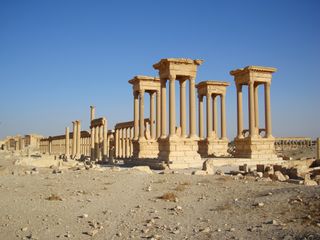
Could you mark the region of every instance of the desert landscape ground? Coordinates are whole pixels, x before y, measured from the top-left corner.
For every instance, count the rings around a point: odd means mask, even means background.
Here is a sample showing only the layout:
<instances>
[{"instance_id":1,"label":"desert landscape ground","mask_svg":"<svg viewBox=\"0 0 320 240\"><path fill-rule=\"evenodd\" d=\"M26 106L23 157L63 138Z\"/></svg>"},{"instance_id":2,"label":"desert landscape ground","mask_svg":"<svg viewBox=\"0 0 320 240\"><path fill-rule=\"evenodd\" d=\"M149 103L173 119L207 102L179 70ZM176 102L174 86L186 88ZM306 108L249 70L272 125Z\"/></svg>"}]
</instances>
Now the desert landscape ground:
<instances>
[{"instance_id":1,"label":"desert landscape ground","mask_svg":"<svg viewBox=\"0 0 320 240\"><path fill-rule=\"evenodd\" d=\"M320 188L316 186L306 186L251 176L220 174L200 176L191 175L192 169L180 170L151 171L148 167L128 168L121 165L115 166L99 165L86 169L81 162L64 166L38 167L18 163L27 158L7 151L0 151L0 204L1 208L0 229L0 239L288 239L320 239ZM42 160L30 157L28 163ZM46 156L54 161L53 156Z\"/></svg>"}]
</instances>

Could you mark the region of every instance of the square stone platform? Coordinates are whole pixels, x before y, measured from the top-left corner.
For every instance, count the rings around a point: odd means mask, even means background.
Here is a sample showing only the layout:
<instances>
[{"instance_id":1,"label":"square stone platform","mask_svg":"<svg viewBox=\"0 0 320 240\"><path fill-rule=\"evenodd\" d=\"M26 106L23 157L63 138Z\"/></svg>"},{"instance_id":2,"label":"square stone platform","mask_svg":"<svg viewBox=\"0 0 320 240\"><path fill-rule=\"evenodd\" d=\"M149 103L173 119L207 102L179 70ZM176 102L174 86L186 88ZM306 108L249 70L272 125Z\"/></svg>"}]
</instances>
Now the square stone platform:
<instances>
[{"instance_id":1,"label":"square stone platform","mask_svg":"<svg viewBox=\"0 0 320 240\"><path fill-rule=\"evenodd\" d=\"M159 144L159 161L164 162L168 165L170 169L194 168L202 168L203 161L198 151L198 142L196 139L184 138L177 137L175 138L167 138L158 140Z\"/></svg>"},{"instance_id":2,"label":"square stone platform","mask_svg":"<svg viewBox=\"0 0 320 240\"><path fill-rule=\"evenodd\" d=\"M269 138L264 138L257 136L259 137L252 138L254 137L248 137L241 139L235 139L235 148L236 146L235 157L238 158L245 158L256 159L273 160L277 159L277 156L275 150L275 139L271 137Z\"/></svg>"},{"instance_id":3,"label":"square stone platform","mask_svg":"<svg viewBox=\"0 0 320 240\"><path fill-rule=\"evenodd\" d=\"M199 148L199 152L202 158L207 157L223 157L228 156L228 140L226 139L220 139L214 138L212 139L208 139L200 140L198 143Z\"/></svg>"},{"instance_id":4,"label":"square stone platform","mask_svg":"<svg viewBox=\"0 0 320 240\"><path fill-rule=\"evenodd\" d=\"M135 140L131 143L133 143L133 158L140 159L151 159L158 158L159 150L159 145L157 141L158 140L152 140L142 139L138 139L140 140Z\"/></svg>"}]
</instances>

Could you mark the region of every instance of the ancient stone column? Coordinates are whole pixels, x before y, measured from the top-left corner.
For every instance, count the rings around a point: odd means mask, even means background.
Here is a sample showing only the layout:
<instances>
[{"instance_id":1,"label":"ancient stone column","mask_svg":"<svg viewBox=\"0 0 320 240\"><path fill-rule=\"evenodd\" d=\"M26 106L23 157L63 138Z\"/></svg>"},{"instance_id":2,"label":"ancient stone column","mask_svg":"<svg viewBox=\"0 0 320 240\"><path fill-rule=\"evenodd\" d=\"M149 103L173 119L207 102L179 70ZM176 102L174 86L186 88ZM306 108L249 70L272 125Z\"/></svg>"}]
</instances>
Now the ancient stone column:
<instances>
[{"instance_id":1,"label":"ancient stone column","mask_svg":"<svg viewBox=\"0 0 320 240\"><path fill-rule=\"evenodd\" d=\"M94 106L90 106L90 122L95 119L95 107Z\"/></svg>"},{"instance_id":2,"label":"ancient stone column","mask_svg":"<svg viewBox=\"0 0 320 240\"><path fill-rule=\"evenodd\" d=\"M49 140L49 155L53 154L52 153L52 142L53 141Z\"/></svg>"},{"instance_id":3,"label":"ancient stone column","mask_svg":"<svg viewBox=\"0 0 320 240\"><path fill-rule=\"evenodd\" d=\"M157 91L156 94L156 139L158 139L160 137L161 133L161 104L160 91Z\"/></svg>"},{"instance_id":4,"label":"ancient stone column","mask_svg":"<svg viewBox=\"0 0 320 240\"><path fill-rule=\"evenodd\" d=\"M226 111L225 96L223 93L221 96L221 102L220 100L221 106L221 139L225 140L226 138L227 140L226 127Z\"/></svg>"},{"instance_id":5,"label":"ancient stone column","mask_svg":"<svg viewBox=\"0 0 320 240\"><path fill-rule=\"evenodd\" d=\"M168 80L164 79L160 79L161 83L161 138L166 138L166 81Z\"/></svg>"},{"instance_id":6,"label":"ancient stone column","mask_svg":"<svg viewBox=\"0 0 320 240\"><path fill-rule=\"evenodd\" d=\"M73 159L76 154L76 140L77 130L77 126L76 121L74 121L72 122L73 126L73 132L72 137L73 135L72 144L72 157Z\"/></svg>"},{"instance_id":7,"label":"ancient stone column","mask_svg":"<svg viewBox=\"0 0 320 240\"><path fill-rule=\"evenodd\" d=\"M119 130L117 129L115 129L115 137L114 141L115 147L115 157L118 158L119 156Z\"/></svg>"},{"instance_id":8,"label":"ancient stone column","mask_svg":"<svg viewBox=\"0 0 320 240\"><path fill-rule=\"evenodd\" d=\"M126 142L126 138L125 133L126 133L125 128L122 128L122 145L121 143L122 147L122 158L126 158L126 144L125 146Z\"/></svg>"},{"instance_id":9,"label":"ancient stone column","mask_svg":"<svg viewBox=\"0 0 320 240\"><path fill-rule=\"evenodd\" d=\"M238 84L236 85L237 91L237 138L243 138L242 134L243 128L243 115L242 98L242 85Z\"/></svg>"},{"instance_id":10,"label":"ancient stone column","mask_svg":"<svg viewBox=\"0 0 320 240\"><path fill-rule=\"evenodd\" d=\"M316 142L317 152L317 157L316 155L317 158L315 159L320 159L320 138L317 138Z\"/></svg>"},{"instance_id":11,"label":"ancient stone column","mask_svg":"<svg viewBox=\"0 0 320 240\"><path fill-rule=\"evenodd\" d=\"M206 96L207 102L207 106L206 104L207 110L206 108L207 120L207 138L210 138L212 135L212 119L211 102L211 96L212 95L208 94Z\"/></svg>"},{"instance_id":12,"label":"ancient stone column","mask_svg":"<svg viewBox=\"0 0 320 240\"><path fill-rule=\"evenodd\" d=\"M103 125L101 125L97 128L99 128L99 145L98 150L99 148L99 160L102 160L103 158L103 143L104 145L103 141L104 135L103 131L104 129Z\"/></svg>"},{"instance_id":13,"label":"ancient stone column","mask_svg":"<svg viewBox=\"0 0 320 240\"><path fill-rule=\"evenodd\" d=\"M80 121L76 121L77 127L77 141L76 139L77 143L76 150L76 154L79 158L81 155L80 149L81 147L81 143L80 145L81 141L81 123Z\"/></svg>"},{"instance_id":14,"label":"ancient stone column","mask_svg":"<svg viewBox=\"0 0 320 240\"><path fill-rule=\"evenodd\" d=\"M255 119L255 124L256 132L259 136L259 105L258 100L259 102L258 95L258 85L257 83L254 87L254 103Z\"/></svg>"},{"instance_id":15,"label":"ancient stone column","mask_svg":"<svg viewBox=\"0 0 320 240\"><path fill-rule=\"evenodd\" d=\"M139 96L138 92L134 92L134 140L137 140L139 136Z\"/></svg>"},{"instance_id":16,"label":"ancient stone column","mask_svg":"<svg viewBox=\"0 0 320 240\"><path fill-rule=\"evenodd\" d=\"M194 77L190 77L189 83L190 81L189 92L190 97L189 95L190 103L189 101L190 108L189 112L190 118L190 138L195 138L197 137L196 132L196 109L195 92L195 79Z\"/></svg>"},{"instance_id":17,"label":"ancient stone column","mask_svg":"<svg viewBox=\"0 0 320 240\"><path fill-rule=\"evenodd\" d=\"M251 137L254 137L256 135L255 126L255 122L254 105L254 84L255 83L251 82L249 84L249 91L248 95L249 103L249 132Z\"/></svg>"},{"instance_id":18,"label":"ancient stone column","mask_svg":"<svg viewBox=\"0 0 320 240\"><path fill-rule=\"evenodd\" d=\"M217 137L219 136L218 131L218 118L217 99L217 95L212 95L212 107L213 117L212 115L213 123L213 127L212 127L214 132Z\"/></svg>"},{"instance_id":19,"label":"ancient stone column","mask_svg":"<svg viewBox=\"0 0 320 240\"><path fill-rule=\"evenodd\" d=\"M155 117L154 112L155 96L155 92L150 92L150 133L151 139L154 139L155 137L154 125Z\"/></svg>"},{"instance_id":20,"label":"ancient stone column","mask_svg":"<svg viewBox=\"0 0 320 240\"><path fill-rule=\"evenodd\" d=\"M144 139L144 90L140 90L142 91L139 91L140 101L140 108L139 106L140 111L139 122L140 120L139 133L139 139Z\"/></svg>"},{"instance_id":21,"label":"ancient stone column","mask_svg":"<svg viewBox=\"0 0 320 240\"><path fill-rule=\"evenodd\" d=\"M187 80L184 79L180 80L180 119L181 133L181 137L186 137L186 81Z\"/></svg>"},{"instance_id":22,"label":"ancient stone column","mask_svg":"<svg viewBox=\"0 0 320 240\"><path fill-rule=\"evenodd\" d=\"M268 82L264 84L265 90L265 120L266 136L267 138L272 137L272 132L271 115L270 92L270 83Z\"/></svg>"},{"instance_id":23,"label":"ancient stone column","mask_svg":"<svg viewBox=\"0 0 320 240\"><path fill-rule=\"evenodd\" d=\"M99 127L95 127L94 129L95 133L94 136L95 134L95 149L94 147L95 151L94 151L95 153L95 160L98 160L100 156L99 155Z\"/></svg>"},{"instance_id":24,"label":"ancient stone column","mask_svg":"<svg viewBox=\"0 0 320 240\"><path fill-rule=\"evenodd\" d=\"M95 134L94 127L91 127L91 132L90 141L91 139L90 149L91 157L90 157L93 162L95 159L95 149L94 151L95 145Z\"/></svg>"},{"instance_id":25,"label":"ancient stone column","mask_svg":"<svg viewBox=\"0 0 320 240\"><path fill-rule=\"evenodd\" d=\"M176 114L175 107L175 76L170 76L169 81L169 118L169 133L170 137L176 136L175 135L175 129L176 123L175 112Z\"/></svg>"},{"instance_id":26,"label":"ancient stone column","mask_svg":"<svg viewBox=\"0 0 320 240\"><path fill-rule=\"evenodd\" d=\"M69 154L70 156L69 151L69 127L66 127L65 130L65 157L68 158L69 158Z\"/></svg>"},{"instance_id":27,"label":"ancient stone column","mask_svg":"<svg viewBox=\"0 0 320 240\"><path fill-rule=\"evenodd\" d=\"M102 127L103 129L103 157L101 158L105 159L106 158L108 154L108 150L107 145L108 147L107 134L107 122L106 119Z\"/></svg>"},{"instance_id":28,"label":"ancient stone column","mask_svg":"<svg viewBox=\"0 0 320 240\"><path fill-rule=\"evenodd\" d=\"M198 96L199 100L199 110L198 108L199 114L199 135L200 139L203 139L203 96L201 95Z\"/></svg>"}]
</instances>

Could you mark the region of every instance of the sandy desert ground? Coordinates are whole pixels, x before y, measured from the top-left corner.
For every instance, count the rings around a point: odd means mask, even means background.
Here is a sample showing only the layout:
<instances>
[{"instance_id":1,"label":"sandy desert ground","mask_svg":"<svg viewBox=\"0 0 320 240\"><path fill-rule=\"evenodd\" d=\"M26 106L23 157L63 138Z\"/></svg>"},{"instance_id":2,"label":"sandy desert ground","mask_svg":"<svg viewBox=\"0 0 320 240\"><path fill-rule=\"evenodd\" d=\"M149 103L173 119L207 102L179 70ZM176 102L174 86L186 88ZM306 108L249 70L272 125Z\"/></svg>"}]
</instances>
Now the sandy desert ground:
<instances>
[{"instance_id":1,"label":"sandy desert ground","mask_svg":"<svg viewBox=\"0 0 320 240\"><path fill-rule=\"evenodd\" d=\"M191 175L189 171L144 172L140 170L121 167L104 166L88 170L76 167L61 170L57 169L26 166L19 166L12 164L20 158L2 150L0 154L0 239L287 239L320 239L320 187L299 185L283 182L274 182L247 176L243 179L233 176L212 175L206 176Z\"/></svg>"}]
</instances>

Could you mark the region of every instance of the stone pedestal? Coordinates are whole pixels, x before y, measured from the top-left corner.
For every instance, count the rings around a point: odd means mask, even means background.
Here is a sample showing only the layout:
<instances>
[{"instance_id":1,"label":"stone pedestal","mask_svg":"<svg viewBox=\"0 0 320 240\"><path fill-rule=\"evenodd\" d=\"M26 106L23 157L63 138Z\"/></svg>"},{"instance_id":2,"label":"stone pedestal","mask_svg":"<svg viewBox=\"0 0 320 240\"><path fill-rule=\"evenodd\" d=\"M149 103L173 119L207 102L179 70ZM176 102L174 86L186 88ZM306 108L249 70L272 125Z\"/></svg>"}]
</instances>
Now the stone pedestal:
<instances>
[{"instance_id":1,"label":"stone pedestal","mask_svg":"<svg viewBox=\"0 0 320 240\"><path fill-rule=\"evenodd\" d=\"M205 158L210 157L223 157L228 156L228 141L227 139L223 139L213 138L211 139L207 139L201 140L198 142L199 146L199 152L201 156L201 157Z\"/></svg>"},{"instance_id":2,"label":"stone pedestal","mask_svg":"<svg viewBox=\"0 0 320 240\"><path fill-rule=\"evenodd\" d=\"M158 158L159 150L159 146L157 141L156 140L152 140L141 139L137 140L134 140L132 141L133 145L133 158L138 160L139 159L154 159Z\"/></svg>"},{"instance_id":3,"label":"stone pedestal","mask_svg":"<svg viewBox=\"0 0 320 240\"><path fill-rule=\"evenodd\" d=\"M165 162L171 169L188 168L192 167L197 168L202 167L202 161L200 155L197 151L198 151L198 142L196 139L184 138L180 138L175 138L158 139L159 145L159 162Z\"/></svg>"},{"instance_id":4,"label":"stone pedestal","mask_svg":"<svg viewBox=\"0 0 320 240\"><path fill-rule=\"evenodd\" d=\"M272 137L267 138L255 137L256 138L250 137L245 137L247 138L242 138L240 139L236 138L235 141L236 152L235 153L235 157L242 158L260 159L269 160L273 160L277 159L277 156L275 150L275 139Z\"/></svg>"}]
</instances>

